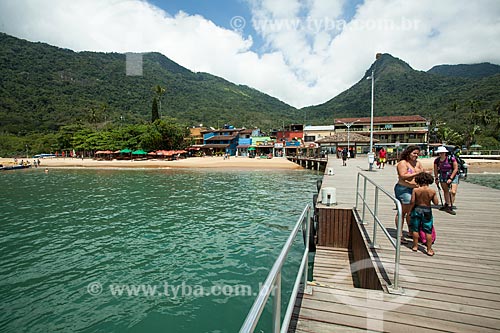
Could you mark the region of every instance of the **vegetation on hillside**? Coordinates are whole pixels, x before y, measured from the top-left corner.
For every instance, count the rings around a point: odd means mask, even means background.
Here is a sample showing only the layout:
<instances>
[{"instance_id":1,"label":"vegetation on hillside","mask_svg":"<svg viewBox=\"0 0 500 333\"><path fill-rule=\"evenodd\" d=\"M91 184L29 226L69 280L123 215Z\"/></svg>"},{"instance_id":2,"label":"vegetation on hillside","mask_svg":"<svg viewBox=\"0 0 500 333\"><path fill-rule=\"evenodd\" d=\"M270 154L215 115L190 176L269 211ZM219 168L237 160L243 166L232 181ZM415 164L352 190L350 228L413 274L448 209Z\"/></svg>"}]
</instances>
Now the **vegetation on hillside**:
<instances>
[{"instance_id":1,"label":"vegetation on hillside","mask_svg":"<svg viewBox=\"0 0 500 333\"><path fill-rule=\"evenodd\" d=\"M482 78L495 75L500 73L500 66L498 65L487 63L481 63L477 64L471 64L449 65L438 65L431 68L427 73L436 74L444 76L453 77L480 78Z\"/></svg>"},{"instance_id":2,"label":"vegetation on hillside","mask_svg":"<svg viewBox=\"0 0 500 333\"><path fill-rule=\"evenodd\" d=\"M229 123L241 127L260 127L267 130L283 122L288 123L300 119L298 110L272 97L246 86L236 85L218 77L205 73L194 73L178 65L159 53L147 53L142 55L142 75L126 75L126 55L114 53L75 52L41 43L32 43L0 33L0 77L0 132L25 135L26 133L56 131L62 126L78 123L140 124L151 120L151 105L153 98L157 98L160 116L176 118L188 125L198 125L215 126L219 123Z\"/></svg>"},{"instance_id":3,"label":"vegetation on hillside","mask_svg":"<svg viewBox=\"0 0 500 333\"><path fill-rule=\"evenodd\" d=\"M162 149L164 145L174 148L181 144L177 135L186 131L186 127L201 124L218 128L224 124L249 128L258 127L265 131L288 124L303 122L305 113L309 124L332 124L334 118L343 117L369 116L371 101L371 81L366 78L375 70L375 116L420 114L431 121L432 136L437 140L445 140L449 143L469 145L476 143L488 148L498 148L500 139L500 74L495 74L500 66L488 64L455 67L439 66L428 72L415 71L406 63L385 53L372 66L358 83L326 103L298 110L272 97L246 86L233 84L221 78L205 73L194 73L158 53L147 53L135 58L142 60L142 75L127 75L127 55L115 53L75 52L41 43L33 43L0 33L0 147L0 156L24 154L26 150L36 153L78 148L88 150L131 148Z\"/></svg>"},{"instance_id":4,"label":"vegetation on hillside","mask_svg":"<svg viewBox=\"0 0 500 333\"><path fill-rule=\"evenodd\" d=\"M334 118L349 117L363 117L370 116L371 102L371 82L370 75L374 69L375 76L374 110L375 116L399 115L422 115L434 124L438 124L443 133L454 132L462 134L446 141L439 133L435 137L438 142L443 140L451 144L470 146L473 142L492 149L499 147L500 131L498 124L500 120L500 74L483 77L479 74L470 74L465 77L447 77L414 70L406 63L387 54L383 54L371 67L360 81L350 88L324 104L310 107L304 109L318 124L327 122ZM472 71L477 69L482 71L483 67L472 66L468 68ZM477 79L470 78L476 76L481 77Z\"/></svg>"}]
</instances>

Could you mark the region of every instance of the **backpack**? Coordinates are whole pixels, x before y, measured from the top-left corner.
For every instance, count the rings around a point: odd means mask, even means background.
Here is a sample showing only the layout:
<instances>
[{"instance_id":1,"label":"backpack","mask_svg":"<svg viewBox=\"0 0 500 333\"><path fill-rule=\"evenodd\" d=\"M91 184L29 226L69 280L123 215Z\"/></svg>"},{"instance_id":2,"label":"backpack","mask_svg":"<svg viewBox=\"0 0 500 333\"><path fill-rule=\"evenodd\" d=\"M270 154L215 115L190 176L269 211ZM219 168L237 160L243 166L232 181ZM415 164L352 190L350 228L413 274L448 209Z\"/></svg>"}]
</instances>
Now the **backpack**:
<instances>
[{"instance_id":1,"label":"backpack","mask_svg":"<svg viewBox=\"0 0 500 333\"><path fill-rule=\"evenodd\" d=\"M449 156L448 154L448 161L451 165L453 156L457 162L458 166L458 173L459 179L464 179L465 181L467 177L468 167L464 160L457 155L453 152L450 152Z\"/></svg>"}]
</instances>

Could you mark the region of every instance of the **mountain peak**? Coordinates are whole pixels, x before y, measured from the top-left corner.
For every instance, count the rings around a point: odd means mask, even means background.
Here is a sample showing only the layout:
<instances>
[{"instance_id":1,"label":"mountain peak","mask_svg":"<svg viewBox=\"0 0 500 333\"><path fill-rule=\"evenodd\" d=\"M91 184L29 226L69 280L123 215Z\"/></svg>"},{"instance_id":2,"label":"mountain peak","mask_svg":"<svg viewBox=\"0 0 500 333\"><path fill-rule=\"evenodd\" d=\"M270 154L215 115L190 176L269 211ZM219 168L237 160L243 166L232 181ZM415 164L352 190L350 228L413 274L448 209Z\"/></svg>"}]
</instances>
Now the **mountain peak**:
<instances>
[{"instance_id":1,"label":"mountain peak","mask_svg":"<svg viewBox=\"0 0 500 333\"><path fill-rule=\"evenodd\" d=\"M364 77L361 79L365 79L371 76L372 71L374 71L376 77L397 74L414 71L414 69L408 64L402 60L391 55L387 53L377 53L375 61L365 73Z\"/></svg>"}]
</instances>

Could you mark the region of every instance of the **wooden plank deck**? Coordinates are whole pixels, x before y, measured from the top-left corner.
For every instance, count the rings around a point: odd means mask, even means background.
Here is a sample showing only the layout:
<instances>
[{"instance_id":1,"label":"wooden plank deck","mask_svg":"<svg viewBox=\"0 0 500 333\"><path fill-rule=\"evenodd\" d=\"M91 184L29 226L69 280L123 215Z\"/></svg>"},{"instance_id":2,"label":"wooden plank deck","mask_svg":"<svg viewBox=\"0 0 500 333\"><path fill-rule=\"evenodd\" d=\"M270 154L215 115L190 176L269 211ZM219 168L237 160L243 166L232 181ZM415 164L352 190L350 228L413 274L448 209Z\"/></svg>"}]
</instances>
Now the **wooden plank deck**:
<instances>
[{"instance_id":1,"label":"wooden plank deck","mask_svg":"<svg viewBox=\"0 0 500 333\"><path fill-rule=\"evenodd\" d=\"M356 288L345 278L349 275L341 265L348 265L345 252L320 249L315 258L312 288L312 294L304 294L295 332L359 332L363 331L384 332L500 332L500 239L496 232L500 225L499 213L500 191L462 181L459 186L456 202L456 216L433 209L437 238L433 247L436 253L433 258L426 255L423 247L416 253L411 251L410 243L401 247L400 284L405 292L402 296L379 291ZM324 176L323 186L336 187L338 208L355 207L356 174L361 171L391 194L397 178L395 167L387 164L384 170L377 169L373 172L364 172L368 167L367 158L360 157L348 161L348 167L342 167L342 161L335 158L329 160L327 168L334 167L335 176ZM377 233L377 242L380 247L372 252L379 261L385 275L386 285L393 281L395 250L379 229ZM381 196L379 200L379 218L394 236L394 204ZM366 213L368 224L364 226L368 243L372 240L373 225L370 215Z\"/></svg>"}]
</instances>

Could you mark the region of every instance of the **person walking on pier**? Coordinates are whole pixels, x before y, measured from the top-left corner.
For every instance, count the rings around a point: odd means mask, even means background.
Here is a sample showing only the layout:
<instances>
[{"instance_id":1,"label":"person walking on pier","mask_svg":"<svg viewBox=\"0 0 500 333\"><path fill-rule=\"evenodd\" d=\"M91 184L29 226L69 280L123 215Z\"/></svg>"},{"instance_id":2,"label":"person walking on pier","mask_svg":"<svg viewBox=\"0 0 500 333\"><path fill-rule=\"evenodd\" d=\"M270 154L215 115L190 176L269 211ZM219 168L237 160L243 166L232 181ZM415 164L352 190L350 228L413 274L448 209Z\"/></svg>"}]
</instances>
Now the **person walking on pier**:
<instances>
[{"instance_id":1,"label":"person walking on pier","mask_svg":"<svg viewBox=\"0 0 500 333\"><path fill-rule=\"evenodd\" d=\"M394 188L395 197L401 202L402 208L402 215L403 225L405 220L409 229L410 223L411 199L413 189L417 187L415 180L415 176L425 171L424 168L420 161L417 160L420 153L420 147L414 145L410 145L402 152L400 160L397 165L398 181ZM401 237L402 243L407 243L403 238L403 232L401 229ZM397 214L395 218L396 227L397 227L398 217Z\"/></svg>"},{"instance_id":2,"label":"person walking on pier","mask_svg":"<svg viewBox=\"0 0 500 333\"><path fill-rule=\"evenodd\" d=\"M379 157L379 163L378 168L382 167L383 170L385 167L386 162L386 158L387 154L383 146L378 153Z\"/></svg>"},{"instance_id":3,"label":"person walking on pier","mask_svg":"<svg viewBox=\"0 0 500 333\"><path fill-rule=\"evenodd\" d=\"M432 237L433 219L431 205L433 202L436 206L438 202L437 192L429 187L434 181L434 178L429 173L422 172L415 177L415 181L418 187L413 190L411 198L411 206L410 231L412 232L413 240L412 249L415 253L418 249L419 232L421 228L425 234L426 238L427 255L432 256L435 254L432 248Z\"/></svg>"},{"instance_id":4,"label":"person walking on pier","mask_svg":"<svg viewBox=\"0 0 500 333\"><path fill-rule=\"evenodd\" d=\"M459 181L458 170L458 163L455 157L451 156L447 156L448 150L443 145L436 150L439 155L434 162L434 172L436 184L438 186L440 185L443 190L445 199L445 205L439 209L456 216L456 212L453 209L453 203L454 203Z\"/></svg>"},{"instance_id":5,"label":"person walking on pier","mask_svg":"<svg viewBox=\"0 0 500 333\"><path fill-rule=\"evenodd\" d=\"M342 151L341 155L342 155L343 166L347 166L346 161L348 157L349 153L347 149L348 148L344 148Z\"/></svg>"}]
</instances>

